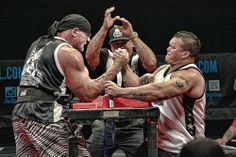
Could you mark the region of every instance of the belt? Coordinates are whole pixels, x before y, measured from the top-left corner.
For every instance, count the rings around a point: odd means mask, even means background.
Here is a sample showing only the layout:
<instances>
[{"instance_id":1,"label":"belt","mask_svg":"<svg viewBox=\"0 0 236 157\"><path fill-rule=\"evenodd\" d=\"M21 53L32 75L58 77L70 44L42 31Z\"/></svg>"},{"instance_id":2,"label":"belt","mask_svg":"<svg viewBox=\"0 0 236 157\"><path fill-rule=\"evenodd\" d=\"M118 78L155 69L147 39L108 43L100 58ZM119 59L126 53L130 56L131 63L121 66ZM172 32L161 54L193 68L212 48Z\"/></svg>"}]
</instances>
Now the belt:
<instances>
[{"instance_id":1,"label":"belt","mask_svg":"<svg viewBox=\"0 0 236 157\"><path fill-rule=\"evenodd\" d=\"M23 88L21 87L18 99L17 100L18 103L34 101L55 101L56 97L55 96L50 94L46 92L41 89L39 89L32 87L25 87L27 88L23 87Z\"/></svg>"}]
</instances>

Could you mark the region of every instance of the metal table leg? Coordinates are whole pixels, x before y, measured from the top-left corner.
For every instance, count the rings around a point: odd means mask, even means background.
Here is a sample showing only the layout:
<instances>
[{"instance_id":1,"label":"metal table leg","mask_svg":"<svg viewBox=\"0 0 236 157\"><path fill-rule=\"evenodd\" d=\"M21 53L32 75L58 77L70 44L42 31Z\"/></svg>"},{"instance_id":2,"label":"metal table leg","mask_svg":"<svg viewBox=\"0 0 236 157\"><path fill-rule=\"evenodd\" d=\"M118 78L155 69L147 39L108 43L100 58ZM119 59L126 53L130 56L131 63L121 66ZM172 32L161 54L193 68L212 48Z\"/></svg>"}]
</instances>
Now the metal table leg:
<instances>
[{"instance_id":1,"label":"metal table leg","mask_svg":"<svg viewBox=\"0 0 236 157\"><path fill-rule=\"evenodd\" d=\"M158 157L157 141L157 124L156 119L154 122L153 120L149 122L148 121L147 126L148 131L147 129L148 140L147 142L148 144L148 157Z\"/></svg>"}]
</instances>

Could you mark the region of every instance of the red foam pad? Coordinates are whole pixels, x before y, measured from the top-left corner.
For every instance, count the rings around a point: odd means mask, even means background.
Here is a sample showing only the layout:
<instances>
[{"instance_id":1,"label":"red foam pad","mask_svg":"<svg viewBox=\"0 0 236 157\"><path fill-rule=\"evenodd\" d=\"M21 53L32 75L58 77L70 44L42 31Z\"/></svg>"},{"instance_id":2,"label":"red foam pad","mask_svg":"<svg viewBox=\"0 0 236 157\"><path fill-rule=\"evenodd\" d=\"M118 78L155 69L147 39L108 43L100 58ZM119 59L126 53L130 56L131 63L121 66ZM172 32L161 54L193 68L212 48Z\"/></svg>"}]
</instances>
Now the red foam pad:
<instances>
[{"instance_id":1,"label":"red foam pad","mask_svg":"<svg viewBox=\"0 0 236 157\"><path fill-rule=\"evenodd\" d=\"M81 103L73 103L72 105L72 109L89 109L104 108L109 108L109 96L99 96L99 97L92 101L93 102Z\"/></svg>"},{"instance_id":2,"label":"red foam pad","mask_svg":"<svg viewBox=\"0 0 236 157\"><path fill-rule=\"evenodd\" d=\"M89 109L100 108L102 107L98 107L100 106L96 104L98 103L73 103L72 105L72 109Z\"/></svg>"},{"instance_id":3,"label":"red foam pad","mask_svg":"<svg viewBox=\"0 0 236 157\"><path fill-rule=\"evenodd\" d=\"M72 109L88 109L105 108L109 108L109 96L99 96L99 97L92 101L93 102L81 103L73 103L72 105ZM114 108L142 108L149 107L149 103L144 101L137 100L124 98L113 98L114 104Z\"/></svg>"},{"instance_id":4,"label":"red foam pad","mask_svg":"<svg viewBox=\"0 0 236 157\"><path fill-rule=\"evenodd\" d=\"M137 100L124 98L113 98L114 103L114 107L117 108L129 107L134 108L142 108L149 107L149 103L144 101Z\"/></svg>"}]
</instances>

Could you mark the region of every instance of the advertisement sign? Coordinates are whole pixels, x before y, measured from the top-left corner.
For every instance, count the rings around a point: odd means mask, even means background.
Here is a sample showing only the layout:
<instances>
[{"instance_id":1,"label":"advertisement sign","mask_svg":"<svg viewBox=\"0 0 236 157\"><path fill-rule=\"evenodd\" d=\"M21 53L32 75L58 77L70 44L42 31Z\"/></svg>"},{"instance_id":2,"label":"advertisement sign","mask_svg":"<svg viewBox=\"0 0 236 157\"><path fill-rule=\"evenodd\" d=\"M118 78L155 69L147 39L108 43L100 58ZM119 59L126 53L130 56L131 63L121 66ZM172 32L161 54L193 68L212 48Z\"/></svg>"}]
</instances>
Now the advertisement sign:
<instances>
[{"instance_id":1,"label":"advertisement sign","mask_svg":"<svg viewBox=\"0 0 236 157\"><path fill-rule=\"evenodd\" d=\"M235 82L236 76L236 69L235 71L236 65L236 54L234 53L223 53L219 54L204 54L200 55L197 65L200 69L205 77L206 81L206 96L207 100L206 109L206 118L209 119L233 119L236 115L236 92L235 88L236 80Z\"/></svg>"},{"instance_id":2,"label":"advertisement sign","mask_svg":"<svg viewBox=\"0 0 236 157\"><path fill-rule=\"evenodd\" d=\"M10 120L12 111L16 103L17 98L17 94L19 90L18 86L19 84L20 79L23 66L23 61L21 60L0 60L0 128L2 127L6 127L9 125L11 125L11 121Z\"/></svg>"}]
</instances>

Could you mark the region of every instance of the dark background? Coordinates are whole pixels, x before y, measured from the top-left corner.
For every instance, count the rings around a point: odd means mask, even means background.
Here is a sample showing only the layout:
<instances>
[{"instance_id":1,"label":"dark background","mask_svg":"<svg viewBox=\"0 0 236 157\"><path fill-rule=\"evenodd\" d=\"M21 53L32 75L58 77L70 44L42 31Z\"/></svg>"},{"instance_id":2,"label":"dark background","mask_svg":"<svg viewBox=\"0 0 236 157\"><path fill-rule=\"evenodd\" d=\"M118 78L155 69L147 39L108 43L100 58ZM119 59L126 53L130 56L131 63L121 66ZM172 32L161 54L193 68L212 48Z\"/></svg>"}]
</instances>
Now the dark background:
<instances>
[{"instance_id":1,"label":"dark background","mask_svg":"<svg viewBox=\"0 0 236 157\"><path fill-rule=\"evenodd\" d=\"M32 41L42 35L46 34L48 27L52 24L54 20L59 20L67 14L76 13L83 15L91 22L93 35L97 32L102 24L105 10L110 7L115 5L116 9L111 16L119 15L126 18L133 24L134 30L138 32L140 38L144 40L156 54L161 55L165 54L168 43L173 34L180 30L192 31L201 38L202 46L201 53L236 53L236 0L0 0L0 60L24 60L26 52ZM206 136L216 137L222 135L225 130L230 124L231 120L220 120L216 121L207 121ZM0 138L3 144L10 144L14 143L11 128L2 128L0 131Z\"/></svg>"},{"instance_id":2,"label":"dark background","mask_svg":"<svg viewBox=\"0 0 236 157\"><path fill-rule=\"evenodd\" d=\"M168 43L169 40L176 31L181 30L193 31L201 39L202 45L201 53L213 53L236 52L236 0L162 0L1 0L0 3L1 10L0 11L0 30L1 34L0 41L0 59L24 59L26 52L32 41L42 35L46 34L48 27L52 24L55 19L59 20L67 14L76 13L83 15L91 22L93 35L98 31L103 21L104 13L107 7L115 6L116 10L113 12L113 16L119 15L128 19L133 25L134 29L138 32L140 37L151 47L156 54L165 54Z\"/></svg>"}]
</instances>

